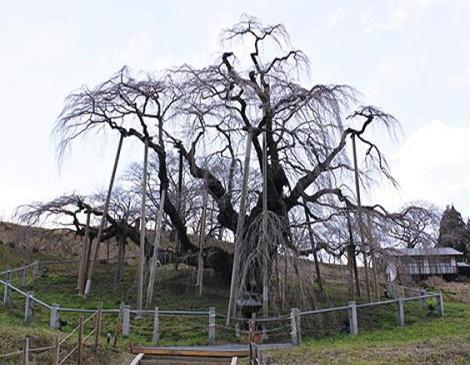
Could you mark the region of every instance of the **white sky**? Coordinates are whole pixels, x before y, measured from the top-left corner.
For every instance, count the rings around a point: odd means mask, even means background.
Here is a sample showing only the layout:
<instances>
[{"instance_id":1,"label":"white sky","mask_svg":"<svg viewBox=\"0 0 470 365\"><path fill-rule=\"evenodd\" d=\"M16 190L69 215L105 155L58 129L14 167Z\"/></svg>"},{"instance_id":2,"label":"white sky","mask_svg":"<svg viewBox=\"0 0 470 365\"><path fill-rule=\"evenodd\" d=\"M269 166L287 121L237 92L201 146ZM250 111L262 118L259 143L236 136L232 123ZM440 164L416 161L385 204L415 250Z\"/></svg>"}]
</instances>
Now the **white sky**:
<instances>
[{"instance_id":1,"label":"white sky","mask_svg":"<svg viewBox=\"0 0 470 365\"><path fill-rule=\"evenodd\" d=\"M364 103L379 106L399 119L404 132L395 144L382 140L394 174L402 186L399 191L380 186L375 193L375 198L393 210L409 200L426 199L442 207L451 202L467 217L470 212L470 0L325 1L314 0L296 1L204 1L0 1L0 218L8 219L17 205L35 200L50 199L64 192L77 191L86 193L106 185L115 148L114 139L101 144L91 139L75 147L59 171L50 132L67 94L84 84L93 85L102 81L127 63L134 70L155 70L185 62L200 65L212 61L218 49L217 38L222 28L232 25L244 13L256 16L266 23L283 23L289 32L293 46L302 49L310 59L313 83L348 83L362 92ZM125 146L126 161L140 159L140 148Z\"/></svg>"}]
</instances>

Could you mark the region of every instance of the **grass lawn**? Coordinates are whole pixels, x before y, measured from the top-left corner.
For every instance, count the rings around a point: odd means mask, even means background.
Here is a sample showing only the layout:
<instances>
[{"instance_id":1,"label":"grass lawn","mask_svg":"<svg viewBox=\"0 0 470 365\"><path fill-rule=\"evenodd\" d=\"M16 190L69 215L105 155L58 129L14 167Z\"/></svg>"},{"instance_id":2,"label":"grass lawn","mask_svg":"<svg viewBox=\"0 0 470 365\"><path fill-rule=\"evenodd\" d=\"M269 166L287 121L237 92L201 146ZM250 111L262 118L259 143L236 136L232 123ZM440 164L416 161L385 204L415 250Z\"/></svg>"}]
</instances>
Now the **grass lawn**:
<instances>
[{"instance_id":1,"label":"grass lawn","mask_svg":"<svg viewBox=\"0 0 470 365\"><path fill-rule=\"evenodd\" d=\"M397 327L360 332L358 336L340 335L318 340L312 339L305 340L301 347L289 350L273 351L270 355L275 364L295 365L336 364L470 364L470 305L463 303L454 303L446 302L446 318L433 318L417 321L402 328Z\"/></svg>"}]
</instances>

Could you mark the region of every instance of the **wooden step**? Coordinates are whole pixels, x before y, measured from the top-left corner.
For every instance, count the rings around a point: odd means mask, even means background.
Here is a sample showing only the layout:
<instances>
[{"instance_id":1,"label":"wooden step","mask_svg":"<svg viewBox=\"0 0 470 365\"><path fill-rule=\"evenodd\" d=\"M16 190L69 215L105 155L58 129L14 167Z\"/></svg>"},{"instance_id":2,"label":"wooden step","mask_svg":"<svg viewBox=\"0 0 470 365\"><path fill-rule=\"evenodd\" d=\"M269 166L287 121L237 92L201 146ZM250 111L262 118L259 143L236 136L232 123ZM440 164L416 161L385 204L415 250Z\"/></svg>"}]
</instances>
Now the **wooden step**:
<instances>
[{"instance_id":1,"label":"wooden step","mask_svg":"<svg viewBox=\"0 0 470 365\"><path fill-rule=\"evenodd\" d=\"M205 357L171 356L150 356L146 355L141 361L140 359L139 365L231 365L231 358L223 358Z\"/></svg>"}]
</instances>

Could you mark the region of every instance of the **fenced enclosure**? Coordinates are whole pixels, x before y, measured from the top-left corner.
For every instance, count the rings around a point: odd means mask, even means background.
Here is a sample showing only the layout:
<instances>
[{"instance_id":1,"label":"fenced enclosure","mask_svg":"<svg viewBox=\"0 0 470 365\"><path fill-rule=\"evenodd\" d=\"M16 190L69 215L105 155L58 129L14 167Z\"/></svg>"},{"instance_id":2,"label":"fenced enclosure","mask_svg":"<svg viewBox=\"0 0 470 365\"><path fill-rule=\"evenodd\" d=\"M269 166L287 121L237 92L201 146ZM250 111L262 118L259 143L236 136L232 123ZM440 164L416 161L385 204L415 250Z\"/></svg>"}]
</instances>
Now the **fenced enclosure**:
<instances>
[{"instance_id":1,"label":"fenced enclosure","mask_svg":"<svg viewBox=\"0 0 470 365\"><path fill-rule=\"evenodd\" d=\"M157 307L147 310L137 310L123 303L119 308L96 308L90 309L63 307L55 303L50 304L37 298L33 292L22 290L20 287L40 274L41 270L48 270L49 265L53 267L71 264L69 260L63 261L36 262L19 268L0 272L0 283L3 287L3 306L17 315L22 317L25 322L34 322L56 329L62 329L65 323L69 328L73 327L66 340L72 339L82 333L83 345L91 336L95 335L95 347L99 341L100 333L106 333L110 345L115 346L119 337L129 337L142 343L159 344L166 340L179 337L188 345L222 344L239 342L250 344L253 335L258 340L254 342L300 344L303 338L319 338L343 333L353 335L365 330L391 328L429 319L431 317L444 316L444 305L442 293L430 292L420 289L388 284L387 293L388 298L381 301L366 303L351 302L342 306L304 311L293 307L289 313L271 317L245 318L235 317L230 325L226 326L226 316L212 307L205 310L164 310ZM95 328L87 332L86 326L91 322L95 323ZM19 357L23 350L17 350L14 355ZM82 345L78 345L73 351L80 351ZM58 347L64 342L63 338ZM99 314L99 321L95 320ZM84 319L84 315L90 316Z\"/></svg>"}]
</instances>

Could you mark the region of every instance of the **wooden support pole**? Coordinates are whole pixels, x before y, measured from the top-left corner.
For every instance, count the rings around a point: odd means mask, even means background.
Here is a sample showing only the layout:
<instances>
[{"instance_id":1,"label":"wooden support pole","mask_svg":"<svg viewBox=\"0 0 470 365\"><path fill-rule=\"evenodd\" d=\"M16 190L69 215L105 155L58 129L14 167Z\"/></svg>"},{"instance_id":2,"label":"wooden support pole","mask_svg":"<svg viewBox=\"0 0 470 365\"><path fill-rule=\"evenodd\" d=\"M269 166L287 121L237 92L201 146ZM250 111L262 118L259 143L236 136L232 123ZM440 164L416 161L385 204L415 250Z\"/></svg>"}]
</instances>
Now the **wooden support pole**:
<instances>
[{"instance_id":1,"label":"wooden support pole","mask_svg":"<svg viewBox=\"0 0 470 365\"><path fill-rule=\"evenodd\" d=\"M101 332L102 314L102 303L100 303L99 307L96 314L95 323L95 335L94 348L95 352L98 351L99 345L99 340Z\"/></svg>"},{"instance_id":2,"label":"wooden support pole","mask_svg":"<svg viewBox=\"0 0 470 365\"><path fill-rule=\"evenodd\" d=\"M183 174L184 165L183 164L184 160L183 159L183 154L181 150L179 150L179 164L178 173L177 194L177 206L178 214L181 215L183 208L182 196ZM176 229L176 234L175 238L176 244L176 251L179 252L180 245L178 232Z\"/></svg>"},{"instance_id":3,"label":"wooden support pole","mask_svg":"<svg viewBox=\"0 0 470 365\"><path fill-rule=\"evenodd\" d=\"M88 273L88 277L85 288L84 295L87 296L89 295L91 288L92 278L95 265L98 258L99 247L102 236L104 225L106 221L106 216L108 212L109 204L116 174L118 164L122 146L124 136L121 134L115 159L111 177L109 185L106 199L105 204L103 211L98 232L96 239L95 244L92 260Z\"/></svg>"},{"instance_id":4,"label":"wooden support pole","mask_svg":"<svg viewBox=\"0 0 470 365\"><path fill-rule=\"evenodd\" d=\"M59 365L60 361L60 338L57 334L54 339L54 346L53 351L54 361L54 365Z\"/></svg>"},{"instance_id":5,"label":"wooden support pole","mask_svg":"<svg viewBox=\"0 0 470 365\"><path fill-rule=\"evenodd\" d=\"M138 272L137 304L137 309L142 310L143 306L144 284L145 253L146 231L146 210L147 188L148 147L148 139L146 139L144 149L143 175L142 180L142 194L141 201L140 224L140 258Z\"/></svg>"},{"instance_id":6,"label":"wooden support pole","mask_svg":"<svg viewBox=\"0 0 470 365\"><path fill-rule=\"evenodd\" d=\"M154 315L153 331L152 336L152 342L155 344L157 344L160 338L160 327L159 308L155 306Z\"/></svg>"},{"instance_id":7,"label":"wooden support pole","mask_svg":"<svg viewBox=\"0 0 470 365\"><path fill-rule=\"evenodd\" d=\"M211 345L215 344L216 334L216 310L214 307L210 307L212 308L209 308L209 345Z\"/></svg>"},{"instance_id":8,"label":"wooden support pole","mask_svg":"<svg viewBox=\"0 0 470 365\"><path fill-rule=\"evenodd\" d=\"M363 254L364 272L365 276L367 297L369 302L371 302L371 292L369 275L368 266L365 237L363 217L362 216L362 210L360 190L360 186L358 166L357 157L356 142L354 133L351 137L352 138L353 152L354 167L355 181L356 192L358 212L359 227L360 231L361 241L361 249Z\"/></svg>"},{"instance_id":9,"label":"wooden support pole","mask_svg":"<svg viewBox=\"0 0 470 365\"><path fill-rule=\"evenodd\" d=\"M87 264L88 266L87 260L89 257L87 253L89 245L88 241L90 218L90 211L87 211L85 230L85 233L83 238L81 255L79 265L79 272L77 286L80 295L83 295L84 288L85 284L86 272Z\"/></svg>"},{"instance_id":10,"label":"wooden support pole","mask_svg":"<svg viewBox=\"0 0 470 365\"><path fill-rule=\"evenodd\" d=\"M319 286L320 292L323 297L324 295L324 291L322 279L321 277L320 266L318 258L317 250L315 242L315 238L313 232L313 230L310 224L307 224L307 228L310 242L310 246L312 251L312 253L314 260L314 264L316 275L316 280ZM311 220L310 219L308 214L308 210L305 199L303 196L304 210L304 212L307 223Z\"/></svg>"},{"instance_id":11,"label":"wooden support pole","mask_svg":"<svg viewBox=\"0 0 470 365\"><path fill-rule=\"evenodd\" d=\"M203 251L205 243L206 227L207 208L208 202L208 190L206 182L204 182L204 187L202 207L201 224L200 223L199 242L198 263L197 280L198 292L199 296L203 296L203 278L204 264Z\"/></svg>"},{"instance_id":12,"label":"wooden support pole","mask_svg":"<svg viewBox=\"0 0 470 365\"><path fill-rule=\"evenodd\" d=\"M350 301L348 304L349 324L349 328L351 336L352 335L356 335L359 333L358 332L357 309L355 301Z\"/></svg>"},{"instance_id":13,"label":"wooden support pole","mask_svg":"<svg viewBox=\"0 0 470 365\"><path fill-rule=\"evenodd\" d=\"M227 325L230 324L231 318L235 314L236 308L236 298L238 295L239 282L238 284L241 255L241 248L243 240L247 195L247 189L250 166L250 161L252 137L252 130L250 129L246 137L243 178L241 193L240 205L236 232L235 236L233 264L231 279L230 292L227 315Z\"/></svg>"},{"instance_id":14,"label":"wooden support pole","mask_svg":"<svg viewBox=\"0 0 470 365\"><path fill-rule=\"evenodd\" d=\"M356 250L354 242L353 232L352 228L351 219L349 212L347 212L346 215L348 228L351 257L354 275L355 287L357 296L360 297L360 284L357 266L356 255Z\"/></svg>"},{"instance_id":15,"label":"wooden support pole","mask_svg":"<svg viewBox=\"0 0 470 365\"><path fill-rule=\"evenodd\" d=\"M77 349L77 363L78 365L82 365L82 359L83 353L82 355L83 349L83 315L80 315L79 320L78 334Z\"/></svg>"},{"instance_id":16,"label":"wooden support pole","mask_svg":"<svg viewBox=\"0 0 470 365\"><path fill-rule=\"evenodd\" d=\"M263 222L262 221L263 227L262 226L263 232L262 236L264 240L263 244L264 248L262 251L263 256L262 265L262 302L263 314L266 318L268 316L269 304L269 292L268 255L269 255L268 246L270 241L268 237L267 223L268 203L268 160L267 151L266 130L264 130L262 138L263 148L263 159L262 163L263 167Z\"/></svg>"},{"instance_id":17,"label":"wooden support pole","mask_svg":"<svg viewBox=\"0 0 470 365\"><path fill-rule=\"evenodd\" d=\"M166 201L166 189L161 190L160 205L156 221L153 254L151 261L149 279L147 293L146 307L149 308L153 302L154 290L158 265L158 258L160 246L162 225L164 209L165 199Z\"/></svg>"},{"instance_id":18,"label":"wooden support pole","mask_svg":"<svg viewBox=\"0 0 470 365\"><path fill-rule=\"evenodd\" d=\"M26 337L25 340L23 352L23 365L29 365L30 363L29 359L30 347L30 337Z\"/></svg>"},{"instance_id":19,"label":"wooden support pole","mask_svg":"<svg viewBox=\"0 0 470 365\"><path fill-rule=\"evenodd\" d=\"M426 308L427 307L426 300L424 297L426 295L426 291L424 289L420 289L420 295L422 298L420 300L420 304L422 308Z\"/></svg>"}]
</instances>

